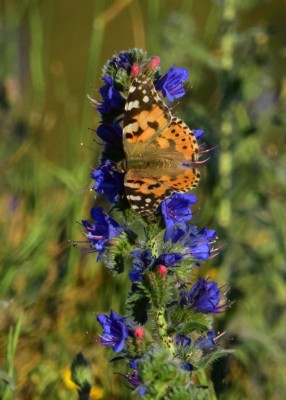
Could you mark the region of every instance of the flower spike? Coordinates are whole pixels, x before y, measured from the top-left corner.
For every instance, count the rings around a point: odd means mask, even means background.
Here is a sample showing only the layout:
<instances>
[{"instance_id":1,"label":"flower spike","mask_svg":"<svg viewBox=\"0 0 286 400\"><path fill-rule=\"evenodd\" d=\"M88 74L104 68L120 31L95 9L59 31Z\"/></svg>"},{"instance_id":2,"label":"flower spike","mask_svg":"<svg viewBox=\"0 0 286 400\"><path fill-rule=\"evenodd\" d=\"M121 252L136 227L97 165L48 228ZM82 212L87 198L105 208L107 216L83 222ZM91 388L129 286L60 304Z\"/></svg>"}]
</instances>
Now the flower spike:
<instances>
[{"instance_id":1,"label":"flower spike","mask_svg":"<svg viewBox=\"0 0 286 400\"><path fill-rule=\"evenodd\" d=\"M91 174L94 191L99 194L97 202L104 196L110 205L108 214L100 207L92 207L90 220L82 220L86 241L73 243L86 253L97 252L97 261L104 261L113 275L124 273L127 277L128 291L125 302L117 301L115 306L125 310L117 314L113 309L107 314L97 314L97 320L102 329L96 341L116 354L111 361L121 360L122 371L118 373L133 392L146 400L174 398L205 398L208 388L203 388L198 382L200 372L224 353L218 344L223 334L217 334L213 329L213 317L230 307L231 303L226 299L227 290L208 278L195 279L201 264L217 255L222 246L215 244L218 238L215 229L200 228L193 224L193 220L198 218L198 205L194 213L193 208L197 201L197 195L189 192L198 186L200 179L200 165L206 163L208 159L199 160L200 156L214 149L205 150L204 145L198 143L204 134L203 130L192 130L181 119L174 115L174 106L168 105L186 94L185 88L190 72L185 68L172 66L166 74L162 74L160 68L160 58L156 56L148 57L146 52L137 48L114 54L104 66L102 76L103 84L98 92L102 99L90 99L102 119L95 132L102 145L98 164Z\"/></svg>"}]
</instances>

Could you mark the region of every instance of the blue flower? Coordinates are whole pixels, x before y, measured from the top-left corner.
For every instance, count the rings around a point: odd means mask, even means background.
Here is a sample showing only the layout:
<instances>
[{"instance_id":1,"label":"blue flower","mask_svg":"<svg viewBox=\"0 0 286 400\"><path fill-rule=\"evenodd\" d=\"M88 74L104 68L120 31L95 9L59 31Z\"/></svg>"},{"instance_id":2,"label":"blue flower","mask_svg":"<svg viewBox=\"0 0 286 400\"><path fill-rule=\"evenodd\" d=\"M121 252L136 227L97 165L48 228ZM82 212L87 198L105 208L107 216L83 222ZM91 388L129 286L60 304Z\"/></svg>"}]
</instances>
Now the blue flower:
<instances>
[{"instance_id":1,"label":"blue flower","mask_svg":"<svg viewBox=\"0 0 286 400\"><path fill-rule=\"evenodd\" d=\"M123 349L125 342L128 337L128 329L124 322L125 318L120 316L115 312L111 310L109 318L106 314L101 314L97 316L97 320L101 325L104 331L100 339L101 344L105 346L112 347L115 353L119 352Z\"/></svg>"},{"instance_id":2,"label":"blue flower","mask_svg":"<svg viewBox=\"0 0 286 400\"><path fill-rule=\"evenodd\" d=\"M134 389L138 388L138 394L140 395L144 395L147 391L147 390L146 386L144 386L139 378L139 374L137 370L134 370L133 375L127 374L123 376L128 380L129 383L133 385Z\"/></svg>"},{"instance_id":3,"label":"blue flower","mask_svg":"<svg viewBox=\"0 0 286 400\"><path fill-rule=\"evenodd\" d=\"M175 100L174 99L182 97L185 93L185 90L182 84L184 82L186 82L189 76L189 71L184 68L177 68L174 66L169 69L169 70L155 85L157 91L162 91L163 95L171 101Z\"/></svg>"},{"instance_id":4,"label":"blue flower","mask_svg":"<svg viewBox=\"0 0 286 400\"><path fill-rule=\"evenodd\" d=\"M199 140L204 134L204 130L198 130L192 129L193 133L194 133L197 140Z\"/></svg>"},{"instance_id":5,"label":"blue flower","mask_svg":"<svg viewBox=\"0 0 286 400\"><path fill-rule=\"evenodd\" d=\"M215 230L211 230L206 228L202 228L199 232L195 226L190 226L182 242L183 245L192 257L199 261L205 261L210 257L212 249L212 245L216 239L217 235Z\"/></svg>"},{"instance_id":6,"label":"blue flower","mask_svg":"<svg viewBox=\"0 0 286 400\"><path fill-rule=\"evenodd\" d=\"M175 339L175 344L178 346L185 347L190 345L191 343L191 338L188 336L181 334L176 334Z\"/></svg>"},{"instance_id":7,"label":"blue flower","mask_svg":"<svg viewBox=\"0 0 286 400\"><path fill-rule=\"evenodd\" d=\"M134 59L134 55L129 51L123 51L114 56L110 62L110 65L113 65L117 70L119 69L123 69L127 71L129 73L135 60Z\"/></svg>"},{"instance_id":8,"label":"blue flower","mask_svg":"<svg viewBox=\"0 0 286 400\"><path fill-rule=\"evenodd\" d=\"M132 384L134 388L141 386L138 390L138 392L140 395L144 395L146 393L147 389L142 383L140 379L139 378L138 367L138 363L139 359L134 359L129 362L130 369L131 368L134 370L132 375L129 374L123 375L128 381L128 382Z\"/></svg>"},{"instance_id":9,"label":"blue flower","mask_svg":"<svg viewBox=\"0 0 286 400\"><path fill-rule=\"evenodd\" d=\"M152 262L153 261L151 249L148 248L143 250L139 249L134 249L136 250L132 251L132 255L134 256L133 263L134 268L136 268L142 270L146 269Z\"/></svg>"},{"instance_id":10,"label":"blue flower","mask_svg":"<svg viewBox=\"0 0 286 400\"><path fill-rule=\"evenodd\" d=\"M124 154L122 138L122 127L118 123L114 122L113 124L109 124L104 122L102 122L97 129L96 134L105 142L104 144L100 159L101 164L107 160L111 160L117 163L125 158Z\"/></svg>"},{"instance_id":11,"label":"blue flower","mask_svg":"<svg viewBox=\"0 0 286 400\"><path fill-rule=\"evenodd\" d=\"M99 137L105 142L101 156L101 161L104 162L107 158L115 162L121 161L124 157L124 153L122 139L122 127L116 123L110 124L102 122L99 126L96 132Z\"/></svg>"},{"instance_id":12,"label":"blue flower","mask_svg":"<svg viewBox=\"0 0 286 400\"><path fill-rule=\"evenodd\" d=\"M118 146L118 144L122 142L122 127L118 124L117 123L111 124L105 123L101 123L96 131L99 137L107 143L111 145L112 146Z\"/></svg>"},{"instance_id":13,"label":"blue flower","mask_svg":"<svg viewBox=\"0 0 286 400\"><path fill-rule=\"evenodd\" d=\"M94 251L98 252L98 256L97 261L101 260L103 253L106 247L109 243L110 239L120 235L123 231L124 228L120 225L113 219L109 216L104 214L101 207L91 208L91 216L94 221L92 224L84 219L82 222L83 226L87 229L88 233L85 234L88 240L92 244Z\"/></svg>"},{"instance_id":14,"label":"blue flower","mask_svg":"<svg viewBox=\"0 0 286 400\"><path fill-rule=\"evenodd\" d=\"M129 363L130 368L135 369L139 368L138 367L138 359L132 359Z\"/></svg>"},{"instance_id":15,"label":"blue flower","mask_svg":"<svg viewBox=\"0 0 286 400\"><path fill-rule=\"evenodd\" d=\"M216 334L213 330L209 330L211 331L208 331L206 336L201 336L197 339L196 340L194 344L197 347L203 350L208 350L213 349L216 345L216 344L215 340L217 339Z\"/></svg>"},{"instance_id":16,"label":"blue flower","mask_svg":"<svg viewBox=\"0 0 286 400\"><path fill-rule=\"evenodd\" d=\"M164 241L165 243L169 241L174 244L181 240L186 234L186 227L181 225L173 225L166 228L164 236Z\"/></svg>"},{"instance_id":17,"label":"blue flower","mask_svg":"<svg viewBox=\"0 0 286 400\"><path fill-rule=\"evenodd\" d=\"M131 269L133 270L129 271L129 276L130 280L132 283L141 282L143 281L142 271L135 269Z\"/></svg>"},{"instance_id":18,"label":"blue flower","mask_svg":"<svg viewBox=\"0 0 286 400\"><path fill-rule=\"evenodd\" d=\"M175 339L175 344L180 347L180 352L186 347L190 346L191 344L191 338L188 336L181 334L176 334ZM187 362L186 362L181 365L181 368L186 371L191 371L193 370L193 366L191 363ZM188 352L187 348L186 351Z\"/></svg>"},{"instance_id":19,"label":"blue flower","mask_svg":"<svg viewBox=\"0 0 286 400\"><path fill-rule=\"evenodd\" d=\"M168 267L176 267L183 259L183 255L179 253L163 253L165 254L161 254L156 260L156 264L162 264Z\"/></svg>"},{"instance_id":20,"label":"blue flower","mask_svg":"<svg viewBox=\"0 0 286 400\"><path fill-rule=\"evenodd\" d=\"M115 165L109 160L106 160L105 164L98 169L92 172L91 176L95 181L94 185L94 189L97 193L105 195L110 202L114 202L117 196L123 192L123 188L124 174L120 173L114 169Z\"/></svg>"},{"instance_id":21,"label":"blue flower","mask_svg":"<svg viewBox=\"0 0 286 400\"><path fill-rule=\"evenodd\" d=\"M114 83L112 77L106 75L102 78L106 83L100 88L100 92L103 100L97 107L97 110L101 113L102 117L106 120L112 121L119 115L124 111L125 99L121 95L117 89L115 88Z\"/></svg>"},{"instance_id":22,"label":"blue flower","mask_svg":"<svg viewBox=\"0 0 286 400\"><path fill-rule=\"evenodd\" d=\"M191 288L188 293L184 291L181 295L181 304L193 308L196 312L209 313L217 313L221 312L225 305L219 305L221 300L220 293L220 289L216 282L210 281L206 279L201 279L194 284Z\"/></svg>"},{"instance_id":23,"label":"blue flower","mask_svg":"<svg viewBox=\"0 0 286 400\"><path fill-rule=\"evenodd\" d=\"M153 263L152 253L150 249L148 248L144 250L136 249L132 251L133 259L133 268L129 273L129 277L132 283L138 282L143 280L142 274L146 269L148 267Z\"/></svg>"},{"instance_id":24,"label":"blue flower","mask_svg":"<svg viewBox=\"0 0 286 400\"><path fill-rule=\"evenodd\" d=\"M110 70L110 66L113 71L119 72L119 76L122 71L126 71L129 76L131 72L131 70L134 64L141 64L144 59L145 59L147 55L143 50L137 49L132 49L134 50L122 51L119 53L114 55L108 62L104 70Z\"/></svg>"},{"instance_id":25,"label":"blue flower","mask_svg":"<svg viewBox=\"0 0 286 400\"><path fill-rule=\"evenodd\" d=\"M181 368L186 371L192 371L193 369L193 365L191 363L187 362L183 363L185 364L182 364Z\"/></svg>"},{"instance_id":26,"label":"blue flower","mask_svg":"<svg viewBox=\"0 0 286 400\"><path fill-rule=\"evenodd\" d=\"M173 225L166 229L164 237L164 242L170 241L174 244L178 243L179 241L183 249L182 254L185 256L190 256L199 261L205 261L210 257L212 249L212 245L216 239L216 231L204 228L199 231L195 226L191 226L185 227L181 225Z\"/></svg>"},{"instance_id":27,"label":"blue flower","mask_svg":"<svg viewBox=\"0 0 286 400\"><path fill-rule=\"evenodd\" d=\"M172 224L177 224L184 223L192 218L192 213L189 207L197 202L197 197L193 194L189 194L173 193L171 196L161 203L161 211L167 228L168 227L174 225Z\"/></svg>"}]
</instances>

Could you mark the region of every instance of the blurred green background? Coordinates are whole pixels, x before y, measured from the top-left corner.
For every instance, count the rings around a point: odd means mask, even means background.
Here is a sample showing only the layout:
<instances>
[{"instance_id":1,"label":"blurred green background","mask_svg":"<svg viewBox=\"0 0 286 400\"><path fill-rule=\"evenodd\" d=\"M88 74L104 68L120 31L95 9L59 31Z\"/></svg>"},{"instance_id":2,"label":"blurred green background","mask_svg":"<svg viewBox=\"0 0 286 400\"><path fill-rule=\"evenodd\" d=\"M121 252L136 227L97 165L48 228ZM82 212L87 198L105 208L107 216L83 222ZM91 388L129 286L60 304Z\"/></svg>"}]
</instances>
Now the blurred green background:
<instances>
[{"instance_id":1,"label":"blurred green background","mask_svg":"<svg viewBox=\"0 0 286 400\"><path fill-rule=\"evenodd\" d=\"M202 182L196 193L201 201L193 223L217 229L223 247L219 256L205 264L199 272L231 287L229 298L235 301L231 309L216 318L216 331L226 331L221 345L237 349L234 355L215 364L210 372L219 399L250 399L281 400L286 398L286 292L285 288L286 268L285 258L286 236L286 165L285 161L286 95L286 2L257 0L88 0L80 1L1 0L0 5L0 129L1 135L0 174L1 178L0 335L0 390L3 400L12 399L77 399L76 391L68 378L68 368L76 353L82 351L90 360L95 381L91 399L126 399L132 396L114 371L124 372L108 363L111 354L95 342L98 327L95 321L96 313L113 309L124 313L124 301L129 285L124 275L113 279L103 265L96 265L96 255L83 255L69 244L68 239L80 240L82 236L79 221L86 218L94 201L89 173L97 165L98 145L93 142L94 134L89 128L96 128L99 118L87 99L87 94L99 99L102 65L116 52L137 46L161 57L163 73L174 64L191 69L191 87L174 111L192 128L204 130L208 147L218 146L202 169ZM81 146L82 142L93 150Z\"/></svg>"}]
</instances>

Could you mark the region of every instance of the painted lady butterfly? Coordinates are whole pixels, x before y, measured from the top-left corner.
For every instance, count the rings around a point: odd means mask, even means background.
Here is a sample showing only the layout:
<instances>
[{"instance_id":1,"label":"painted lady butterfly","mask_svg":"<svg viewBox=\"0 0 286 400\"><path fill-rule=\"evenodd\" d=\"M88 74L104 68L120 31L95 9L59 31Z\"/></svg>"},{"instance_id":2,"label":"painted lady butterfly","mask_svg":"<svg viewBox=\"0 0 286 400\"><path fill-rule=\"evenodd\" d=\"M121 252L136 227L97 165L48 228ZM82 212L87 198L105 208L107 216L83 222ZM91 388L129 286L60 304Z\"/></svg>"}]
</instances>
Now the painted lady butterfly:
<instances>
[{"instance_id":1,"label":"painted lady butterfly","mask_svg":"<svg viewBox=\"0 0 286 400\"><path fill-rule=\"evenodd\" d=\"M123 144L125 155L125 173L124 183L126 196L132 208L142 215L149 215L155 212L160 203L174 192L185 192L197 186L200 176L200 171L192 166L198 159L198 145L194 134L184 122L172 115L169 109L155 89L154 85L150 78L140 74L134 78L130 87L125 108L123 123Z\"/></svg>"}]
</instances>

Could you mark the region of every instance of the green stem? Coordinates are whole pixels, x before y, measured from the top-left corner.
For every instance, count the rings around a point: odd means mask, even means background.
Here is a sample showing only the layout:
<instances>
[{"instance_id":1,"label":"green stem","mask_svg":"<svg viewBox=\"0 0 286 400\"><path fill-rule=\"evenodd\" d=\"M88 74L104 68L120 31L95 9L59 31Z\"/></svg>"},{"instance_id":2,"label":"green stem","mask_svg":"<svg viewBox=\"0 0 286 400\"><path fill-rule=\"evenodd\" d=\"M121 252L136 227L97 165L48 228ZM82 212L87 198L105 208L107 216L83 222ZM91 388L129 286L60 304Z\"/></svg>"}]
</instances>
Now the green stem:
<instances>
[{"instance_id":1,"label":"green stem","mask_svg":"<svg viewBox=\"0 0 286 400\"><path fill-rule=\"evenodd\" d=\"M232 208L230 193L232 185L233 156L231 150L231 144L233 136L233 115L230 109L224 109L222 113L222 119L220 129L221 135L221 139L220 143L221 153L219 165L219 169L221 181L222 192L225 194L221 202L218 217L220 225L225 227L229 226L231 220ZM230 74L234 66L234 51L236 39L236 29L237 9L236 0L225 1L222 16L226 29L225 33L222 37L221 42L221 67L223 75Z\"/></svg>"},{"instance_id":2,"label":"green stem","mask_svg":"<svg viewBox=\"0 0 286 400\"><path fill-rule=\"evenodd\" d=\"M207 376L204 370L203 369L199 369L201 370L196 371L196 375L199 381L199 384L203 386L207 386L208 388L208 390L209 400L217 400L217 398L212 384L210 379Z\"/></svg>"},{"instance_id":3,"label":"green stem","mask_svg":"<svg viewBox=\"0 0 286 400\"><path fill-rule=\"evenodd\" d=\"M155 313L155 318L158 329L158 332L161 340L165 348L171 356L173 356L175 351L174 345L172 339L167 333L167 322L165 318L165 312L164 308L159 308Z\"/></svg>"},{"instance_id":4,"label":"green stem","mask_svg":"<svg viewBox=\"0 0 286 400\"><path fill-rule=\"evenodd\" d=\"M90 389L86 390L82 390L78 391L79 399L80 400L89 400L90 396L89 398L90 393Z\"/></svg>"}]
</instances>

